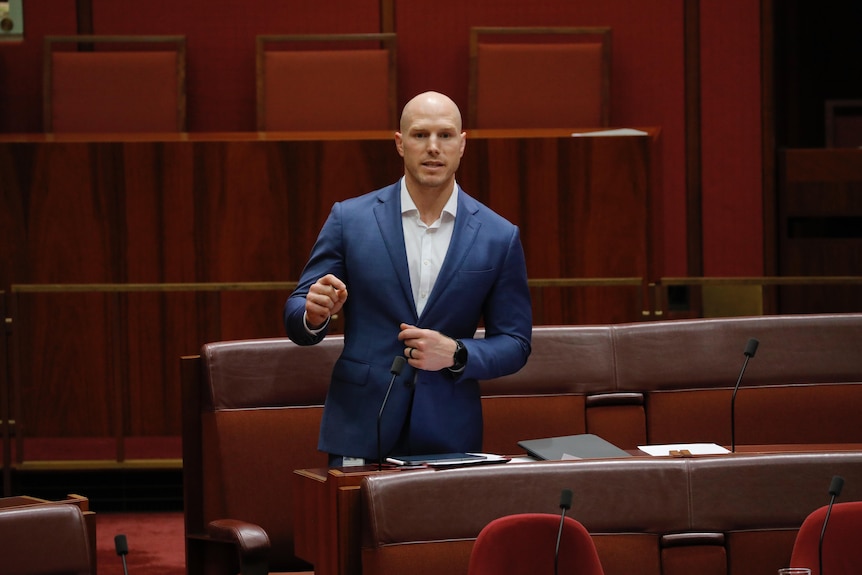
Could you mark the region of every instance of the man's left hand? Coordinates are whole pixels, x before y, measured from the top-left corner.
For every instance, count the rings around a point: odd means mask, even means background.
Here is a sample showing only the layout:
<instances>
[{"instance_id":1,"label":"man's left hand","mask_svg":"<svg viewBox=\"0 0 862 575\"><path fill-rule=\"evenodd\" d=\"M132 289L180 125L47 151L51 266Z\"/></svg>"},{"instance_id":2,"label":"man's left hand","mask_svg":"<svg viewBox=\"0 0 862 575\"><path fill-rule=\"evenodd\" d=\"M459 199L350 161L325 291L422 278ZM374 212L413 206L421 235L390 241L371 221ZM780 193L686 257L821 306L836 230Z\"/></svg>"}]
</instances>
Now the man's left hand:
<instances>
[{"instance_id":1,"label":"man's left hand","mask_svg":"<svg viewBox=\"0 0 862 575\"><path fill-rule=\"evenodd\" d=\"M410 365L416 368L431 371L437 371L454 366L455 340L434 330L423 329L403 322L400 326L399 340L405 345L404 354Z\"/></svg>"}]
</instances>

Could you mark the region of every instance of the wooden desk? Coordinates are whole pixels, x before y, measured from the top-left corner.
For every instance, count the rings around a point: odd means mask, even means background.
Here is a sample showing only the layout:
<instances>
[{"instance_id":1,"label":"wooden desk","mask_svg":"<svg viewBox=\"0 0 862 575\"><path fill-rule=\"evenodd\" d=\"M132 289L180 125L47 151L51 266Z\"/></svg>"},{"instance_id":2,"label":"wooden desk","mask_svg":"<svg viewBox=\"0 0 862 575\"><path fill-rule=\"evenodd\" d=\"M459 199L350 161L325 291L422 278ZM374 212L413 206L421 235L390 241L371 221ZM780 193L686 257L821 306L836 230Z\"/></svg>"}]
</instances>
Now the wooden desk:
<instances>
[{"instance_id":1,"label":"wooden desk","mask_svg":"<svg viewBox=\"0 0 862 575\"><path fill-rule=\"evenodd\" d=\"M14 496L10 497L4 497L0 498L0 508L18 507L22 506L46 503L50 503L50 501L29 496Z\"/></svg>"},{"instance_id":2,"label":"wooden desk","mask_svg":"<svg viewBox=\"0 0 862 575\"><path fill-rule=\"evenodd\" d=\"M85 497L78 495L69 495L66 499L54 501L25 495L22 496L18 496L4 497L0 498L0 508L15 507L43 504L72 504L78 506L82 512L89 512L89 500Z\"/></svg>"},{"instance_id":3,"label":"wooden desk","mask_svg":"<svg viewBox=\"0 0 862 575\"><path fill-rule=\"evenodd\" d=\"M385 469L378 472L376 465L352 468L316 469L296 470L292 478L295 509L294 526L296 555L314 565L315 575L362 575L361 557L362 535L361 512L361 485L363 477L379 473L408 473L412 470ZM737 446L737 454L802 452L809 451L862 451L862 444L846 444L776 445L759 445ZM709 458L722 457L735 457L731 454L692 456ZM513 462L508 465L531 464Z\"/></svg>"},{"instance_id":4,"label":"wooden desk","mask_svg":"<svg viewBox=\"0 0 862 575\"><path fill-rule=\"evenodd\" d=\"M294 471L291 488L294 498L294 535L295 555L313 564L315 575L344 575L361 573L361 545L360 486L363 478L370 474L410 472L389 468L378 471L376 466L364 466L355 468L309 469Z\"/></svg>"},{"instance_id":5,"label":"wooden desk","mask_svg":"<svg viewBox=\"0 0 862 575\"><path fill-rule=\"evenodd\" d=\"M823 149L784 149L779 154L779 184L777 203L777 248L778 270L782 276L859 276L862 265L859 255L862 242L862 148L827 148ZM799 314L827 311L838 312L859 311L862 285L820 285L777 286L778 313Z\"/></svg>"}]
</instances>

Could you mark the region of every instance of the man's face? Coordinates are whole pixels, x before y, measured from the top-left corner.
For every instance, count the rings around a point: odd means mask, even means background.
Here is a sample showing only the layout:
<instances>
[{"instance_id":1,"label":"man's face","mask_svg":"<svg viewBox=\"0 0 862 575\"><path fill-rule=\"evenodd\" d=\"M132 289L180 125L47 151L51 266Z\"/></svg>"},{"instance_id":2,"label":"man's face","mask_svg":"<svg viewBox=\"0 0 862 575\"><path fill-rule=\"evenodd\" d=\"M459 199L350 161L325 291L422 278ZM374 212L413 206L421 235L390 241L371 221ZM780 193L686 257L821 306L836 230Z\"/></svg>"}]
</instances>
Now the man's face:
<instances>
[{"instance_id":1,"label":"man's face","mask_svg":"<svg viewBox=\"0 0 862 575\"><path fill-rule=\"evenodd\" d=\"M404 115L400 132L396 133L396 146L400 155L404 158L405 175L408 179L408 190L417 187L440 191L444 191L450 188L465 148L466 134L461 131L460 115L454 105L447 101L434 98L412 103Z\"/></svg>"}]
</instances>

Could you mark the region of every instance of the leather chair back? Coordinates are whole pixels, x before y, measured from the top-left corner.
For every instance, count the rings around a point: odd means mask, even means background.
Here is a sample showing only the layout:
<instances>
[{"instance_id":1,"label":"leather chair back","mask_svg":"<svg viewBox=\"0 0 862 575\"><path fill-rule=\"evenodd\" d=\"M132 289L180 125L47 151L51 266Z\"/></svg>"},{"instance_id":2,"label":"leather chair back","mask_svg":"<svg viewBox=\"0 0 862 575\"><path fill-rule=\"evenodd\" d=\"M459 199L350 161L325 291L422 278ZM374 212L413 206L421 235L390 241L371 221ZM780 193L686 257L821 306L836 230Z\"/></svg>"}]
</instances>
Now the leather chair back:
<instances>
[{"instance_id":1,"label":"leather chair back","mask_svg":"<svg viewBox=\"0 0 862 575\"><path fill-rule=\"evenodd\" d=\"M529 27L499 28L475 27L471 29L470 46L469 122L472 128L505 129L602 127L609 125L611 29L606 27L586 28L533 28Z\"/></svg>"},{"instance_id":2,"label":"leather chair back","mask_svg":"<svg viewBox=\"0 0 862 575\"><path fill-rule=\"evenodd\" d=\"M0 508L0 540L4 549L0 556L0 573L19 575L95 575L95 562L91 555L90 538L84 514L77 505L48 503L42 504Z\"/></svg>"},{"instance_id":3,"label":"leather chair back","mask_svg":"<svg viewBox=\"0 0 862 575\"><path fill-rule=\"evenodd\" d=\"M161 133L182 132L186 130L185 57L186 39L181 36L47 36L44 42L43 122L45 132L62 133ZM72 46L77 50L67 50L64 46Z\"/></svg>"},{"instance_id":4,"label":"leather chair back","mask_svg":"<svg viewBox=\"0 0 862 575\"><path fill-rule=\"evenodd\" d=\"M539 513L527 513L506 516L493 520L480 532L472 551L467 575L519 575L525 573L576 573L580 575L603 575L602 567L594 544L589 533L582 524L567 516L561 521L557 515ZM557 546L557 534L561 537Z\"/></svg>"},{"instance_id":5,"label":"leather chair back","mask_svg":"<svg viewBox=\"0 0 862 575\"><path fill-rule=\"evenodd\" d=\"M272 35L258 35L256 47L257 101L257 130L262 131L339 131L394 130L396 126L396 35L392 33L380 34Z\"/></svg>"},{"instance_id":6,"label":"leather chair back","mask_svg":"<svg viewBox=\"0 0 862 575\"><path fill-rule=\"evenodd\" d=\"M806 567L811 569L811 575L820 575L821 560L824 574L834 575L862 573L862 548L860 548L860 535L862 535L862 501L853 501L834 504L824 533L823 526L829 506L822 506L811 513L802 524L794 545L790 563L790 567ZM823 533L822 558L819 551L821 533Z\"/></svg>"}]
</instances>

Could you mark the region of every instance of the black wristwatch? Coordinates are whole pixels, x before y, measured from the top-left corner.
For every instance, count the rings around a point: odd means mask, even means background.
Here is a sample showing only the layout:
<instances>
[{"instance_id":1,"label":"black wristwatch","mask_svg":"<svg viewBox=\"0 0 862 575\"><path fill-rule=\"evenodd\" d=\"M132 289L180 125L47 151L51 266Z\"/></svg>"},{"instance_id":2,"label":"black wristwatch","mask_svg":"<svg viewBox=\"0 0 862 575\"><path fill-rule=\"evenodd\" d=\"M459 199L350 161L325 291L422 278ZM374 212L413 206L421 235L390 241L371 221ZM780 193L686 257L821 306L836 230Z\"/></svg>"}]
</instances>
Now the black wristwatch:
<instances>
[{"instance_id":1,"label":"black wristwatch","mask_svg":"<svg viewBox=\"0 0 862 575\"><path fill-rule=\"evenodd\" d=\"M453 356L454 364L449 369L454 372L462 371L466 365L468 357L468 353L466 348L461 341L456 339L456 349Z\"/></svg>"}]
</instances>

